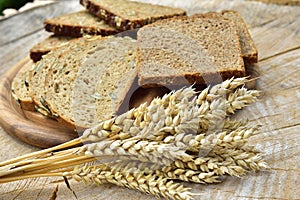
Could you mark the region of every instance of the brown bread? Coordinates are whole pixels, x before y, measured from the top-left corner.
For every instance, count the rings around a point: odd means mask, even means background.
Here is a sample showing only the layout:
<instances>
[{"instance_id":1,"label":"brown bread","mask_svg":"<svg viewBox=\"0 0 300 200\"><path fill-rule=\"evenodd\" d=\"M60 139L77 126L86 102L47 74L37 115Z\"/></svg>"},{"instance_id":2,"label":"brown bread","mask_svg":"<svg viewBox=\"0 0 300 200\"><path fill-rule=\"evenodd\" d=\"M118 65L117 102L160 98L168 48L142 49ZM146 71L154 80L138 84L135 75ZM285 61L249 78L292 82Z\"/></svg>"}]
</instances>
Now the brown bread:
<instances>
[{"instance_id":1,"label":"brown bread","mask_svg":"<svg viewBox=\"0 0 300 200\"><path fill-rule=\"evenodd\" d=\"M74 39L73 37L57 36L53 35L48 37L47 38L33 46L30 50L30 58L35 62L39 61L42 57L42 55L44 55L51 51L53 49L66 44L72 39Z\"/></svg>"},{"instance_id":2,"label":"brown bread","mask_svg":"<svg viewBox=\"0 0 300 200\"><path fill-rule=\"evenodd\" d=\"M212 17L216 17L222 15L222 16L235 22L240 43L245 66L250 65L254 63L257 63L258 59L258 52L253 40L248 30L247 26L242 17L237 11L231 10L223 10L225 11L217 12L211 12L203 14L197 14L193 16Z\"/></svg>"},{"instance_id":3,"label":"brown bread","mask_svg":"<svg viewBox=\"0 0 300 200\"><path fill-rule=\"evenodd\" d=\"M146 3L124 0L80 0L80 3L90 12L98 16L109 24L117 29L122 31L132 29L139 28L147 24L151 23L160 19L169 18L175 16L179 16L186 15L186 11L179 8L174 8L165 6L155 5Z\"/></svg>"},{"instance_id":4,"label":"brown bread","mask_svg":"<svg viewBox=\"0 0 300 200\"><path fill-rule=\"evenodd\" d=\"M78 37L82 36L86 34L91 35L100 35L105 36L114 34L118 32L115 28L112 27L107 24L102 20L90 13L86 11L80 11L78 12L62 15L61 16L46 20L44 23L45 25L45 30L52 32L56 35L67 36Z\"/></svg>"},{"instance_id":5,"label":"brown bread","mask_svg":"<svg viewBox=\"0 0 300 200\"><path fill-rule=\"evenodd\" d=\"M216 83L228 78L246 76L237 29L234 22L221 16L213 17L193 16L191 17L178 17L170 19L166 19L146 26L142 28L138 31L138 40L140 47L138 68L139 84L142 86L160 85L167 86L171 85L204 84Z\"/></svg>"},{"instance_id":6,"label":"brown bread","mask_svg":"<svg viewBox=\"0 0 300 200\"><path fill-rule=\"evenodd\" d=\"M92 37L86 39L84 43L61 57L65 61L59 63L51 68L46 78L46 91L44 95L47 106L51 112L56 114L57 120L69 127L78 129L90 127L100 120L110 118L124 97L123 92L131 85L133 75L126 74L131 70L135 68L136 55L135 50L137 47L135 40L124 38L106 37L101 39ZM118 85L120 80L122 82L121 86Z\"/></svg>"},{"instance_id":7,"label":"brown bread","mask_svg":"<svg viewBox=\"0 0 300 200\"><path fill-rule=\"evenodd\" d=\"M29 92L32 99L36 106L36 109L45 115L49 116L53 116L54 113L51 112L48 107L45 103L45 94L46 90L45 85L47 75L51 69L61 65L65 62L65 58L63 58L76 49L82 44L84 43L85 39L81 38L75 39L71 41L66 45L60 46L54 50L41 57L43 58L35 64L34 67L30 70L28 79L29 85Z\"/></svg>"},{"instance_id":8,"label":"brown bread","mask_svg":"<svg viewBox=\"0 0 300 200\"><path fill-rule=\"evenodd\" d=\"M25 66L23 66L21 70L17 73L12 82L12 87L11 85L12 92L12 96L20 107L25 110L34 111L35 109L35 107L32 98L30 97L29 90L29 84L28 79L29 75L29 71L32 66L33 63L31 62L27 62Z\"/></svg>"}]
</instances>

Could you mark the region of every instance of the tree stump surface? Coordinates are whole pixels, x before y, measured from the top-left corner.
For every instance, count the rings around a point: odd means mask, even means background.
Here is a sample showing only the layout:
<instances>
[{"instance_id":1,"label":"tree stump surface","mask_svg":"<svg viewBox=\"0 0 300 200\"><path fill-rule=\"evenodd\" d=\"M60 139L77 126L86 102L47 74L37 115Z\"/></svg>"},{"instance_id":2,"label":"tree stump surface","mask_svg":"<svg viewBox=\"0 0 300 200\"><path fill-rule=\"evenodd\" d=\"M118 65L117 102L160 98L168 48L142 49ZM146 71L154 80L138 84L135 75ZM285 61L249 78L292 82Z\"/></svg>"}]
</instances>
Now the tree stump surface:
<instances>
[{"instance_id":1,"label":"tree stump surface","mask_svg":"<svg viewBox=\"0 0 300 200\"><path fill-rule=\"evenodd\" d=\"M250 142L258 149L265 153L265 160L270 164L270 169L254 173L249 173L244 178L227 177L222 183L209 185L191 184L185 184L193 188L193 192L200 193L195 199L278 199L295 200L300 198L300 143L298 138L300 130L300 108L299 104L300 96L300 7L261 3L263 2L236 0L231 1L211 0L193 0L189 1L183 0L173 0L160 1L156 0L150 2L179 7L187 10L189 14L228 9L233 9L239 11L245 20L256 45L258 49L259 55L257 88L263 93L258 101L235 115L238 119L247 118L253 123L262 125L262 134L253 137ZM0 75L2 75L18 62L28 56L29 48L50 34L43 30L43 21L47 18L82 9L77 1L63 1L30 10L0 21ZM8 183L0 185L0 200L30 199L63 200L72 200L76 198L66 185L61 177L37 178ZM70 184L78 199L117 200L155 200L155 197L127 189L108 184L98 186L81 184L71 180ZM39 149L26 144L8 134L0 127L0 138L2 145L0 152L0 161L16 157Z\"/></svg>"}]
</instances>

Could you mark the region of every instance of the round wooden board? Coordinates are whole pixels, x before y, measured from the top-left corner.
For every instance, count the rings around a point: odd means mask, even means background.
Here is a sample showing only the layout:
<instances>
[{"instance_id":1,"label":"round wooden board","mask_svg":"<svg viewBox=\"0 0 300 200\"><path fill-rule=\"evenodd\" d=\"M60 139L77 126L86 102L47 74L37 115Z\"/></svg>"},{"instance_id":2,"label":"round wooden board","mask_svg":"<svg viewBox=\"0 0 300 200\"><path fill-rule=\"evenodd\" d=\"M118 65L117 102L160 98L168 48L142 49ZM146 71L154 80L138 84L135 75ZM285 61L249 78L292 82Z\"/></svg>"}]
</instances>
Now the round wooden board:
<instances>
[{"instance_id":1,"label":"round wooden board","mask_svg":"<svg viewBox=\"0 0 300 200\"><path fill-rule=\"evenodd\" d=\"M0 80L0 89L1 93L0 100L0 125L6 132L15 137L26 143L37 147L46 148L57 145L78 137L78 134L74 131L66 128L61 125L57 122L38 113L37 112L25 111L20 108L12 97L11 92L11 84L13 79L20 69L24 66L32 62L29 58L25 58L18 63L5 73Z\"/></svg>"},{"instance_id":2,"label":"round wooden board","mask_svg":"<svg viewBox=\"0 0 300 200\"><path fill-rule=\"evenodd\" d=\"M43 148L51 147L68 141L76 138L80 135L76 131L69 129L53 119L44 116L37 112L23 110L17 103L12 96L11 91L11 86L13 79L20 70L27 70L33 63L30 58L24 58L3 75L0 81L0 89L1 93L0 100L0 125L7 133L30 145ZM166 88L141 88L137 86L137 79L133 84L124 101L129 103L130 108L135 107L145 102L149 102L154 98L162 95L170 91ZM121 111L124 112L128 110L128 106L126 106L127 109Z\"/></svg>"}]
</instances>

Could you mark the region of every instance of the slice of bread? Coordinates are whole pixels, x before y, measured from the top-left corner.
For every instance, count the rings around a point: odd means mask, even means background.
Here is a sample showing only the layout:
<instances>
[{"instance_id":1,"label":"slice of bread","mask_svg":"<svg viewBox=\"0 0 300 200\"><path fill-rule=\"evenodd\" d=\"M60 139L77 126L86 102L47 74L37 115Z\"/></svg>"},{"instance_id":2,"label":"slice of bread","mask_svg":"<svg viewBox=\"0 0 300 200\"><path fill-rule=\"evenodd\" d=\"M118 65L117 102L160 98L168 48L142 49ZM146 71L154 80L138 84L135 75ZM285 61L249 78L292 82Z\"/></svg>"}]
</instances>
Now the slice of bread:
<instances>
[{"instance_id":1,"label":"slice of bread","mask_svg":"<svg viewBox=\"0 0 300 200\"><path fill-rule=\"evenodd\" d=\"M136 68L137 60L137 41L127 37L123 38L119 37L120 38L108 38L98 45L97 48L89 52L87 58L82 64L74 84L72 93L73 97L73 109L74 120L77 127L90 127L100 121L108 119L116 115L119 109L137 74ZM129 109L129 105L124 105L126 111Z\"/></svg>"},{"instance_id":2,"label":"slice of bread","mask_svg":"<svg viewBox=\"0 0 300 200\"><path fill-rule=\"evenodd\" d=\"M178 17L162 20L146 26L140 29L137 34L139 45L139 59L138 68L139 84L142 86L160 85L167 86L172 85L201 84L216 83L228 78L246 76L237 29L234 22L221 16L213 17L205 17L201 16L182 17Z\"/></svg>"},{"instance_id":3,"label":"slice of bread","mask_svg":"<svg viewBox=\"0 0 300 200\"><path fill-rule=\"evenodd\" d=\"M237 29L237 30L239 37L242 53L245 65L250 65L254 63L257 63L258 59L258 52L253 40L248 30L247 26L242 17L237 11L231 10L224 10L219 13L217 12L211 12L204 14L199 14L205 17L214 17L222 15L222 16L235 22Z\"/></svg>"},{"instance_id":4,"label":"slice of bread","mask_svg":"<svg viewBox=\"0 0 300 200\"><path fill-rule=\"evenodd\" d=\"M123 0L80 0L80 3L90 12L98 16L109 24L119 30L128 30L142 27L142 26L153 22L160 19L169 18L175 16L179 16L186 15L186 11L179 8L174 8L165 6L155 5L152 4L133 1Z\"/></svg>"},{"instance_id":5,"label":"slice of bread","mask_svg":"<svg viewBox=\"0 0 300 200\"><path fill-rule=\"evenodd\" d=\"M61 62L62 63L64 63L64 59L62 57L66 55L71 51L72 51L77 48L83 43L85 39L83 38L78 38L80 39L75 39L71 41L66 45L61 46L56 48L48 53L46 55L42 56L42 59L36 63L30 71L29 74L29 80L28 78L29 86L29 92L32 99L36 106L36 109L42 113L43 114L51 117L53 114L49 109L45 102L45 91L46 93L45 85L46 77L49 72L50 68L54 68L57 66L62 66Z\"/></svg>"},{"instance_id":6,"label":"slice of bread","mask_svg":"<svg viewBox=\"0 0 300 200\"><path fill-rule=\"evenodd\" d=\"M60 36L51 35L42 41L33 46L30 50L30 58L35 62L39 61L42 57L42 55L44 55L51 51L53 49L66 44L72 39L74 39L74 37L70 37Z\"/></svg>"},{"instance_id":7,"label":"slice of bread","mask_svg":"<svg viewBox=\"0 0 300 200\"><path fill-rule=\"evenodd\" d=\"M65 61L51 68L46 78L46 85L45 102L52 113L56 113L57 120L72 129L86 128L91 126L100 120L110 118L112 112L117 112L112 105L112 98L118 95L112 94L121 76L125 75L128 70L136 67L127 60L135 57L133 51L137 46L135 41L131 39L117 38L111 37L98 39L98 38L92 37L86 40L84 44L68 53L63 55ZM133 82L128 78L122 83L129 82ZM95 104L99 102L99 108L96 109ZM97 84L101 85L101 89L96 88ZM124 97L117 97L114 99L122 99Z\"/></svg>"},{"instance_id":8,"label":"slice of bread","mask_svg":"<svg viewBox=\"0 0 300 200\"><path fill-rule=\"evenodd\" d=\"M62 15L61 16L50 19L45 20L44 24L45 26L45 30L52 32L56 35L65 36L79 37L87 34L90 35L100 35L105 36L114 34L118 32L115 28L112 27L107 24L102 20L90 13L84 10L85 11L80 11L73 13Z\"/></svg>"},{"instance_id":9,"label":"slice of bread","mask_svg":"<svg viewBox=\"0 0 300 200\"><path fill-rule=\"evenodd\" d=\"M13 80L12 83L11 87L12 91L12 96L20 107L25 110L34 111L35 109L35 107L32 99L29 93L29 84L28 80L29 76L29 71L33 64L34 63L28 62L22 68L16 75Z\"/></svg>"},{"instance_id":10,"label":"slice of bread","mask_svg":"<svg viewBox=\"0 0 300 200\"><path fill-rule=\"evenodd\" d=\"M241 47L245 65L250 64L257 63L258 61L258 52L253 40L248 30L247 26L242 17L238 12L231 10L226 10L228 11L223 11L222 14L225 17L230 19L235 20L240 40Z\"/></svg>"}]
</instances>

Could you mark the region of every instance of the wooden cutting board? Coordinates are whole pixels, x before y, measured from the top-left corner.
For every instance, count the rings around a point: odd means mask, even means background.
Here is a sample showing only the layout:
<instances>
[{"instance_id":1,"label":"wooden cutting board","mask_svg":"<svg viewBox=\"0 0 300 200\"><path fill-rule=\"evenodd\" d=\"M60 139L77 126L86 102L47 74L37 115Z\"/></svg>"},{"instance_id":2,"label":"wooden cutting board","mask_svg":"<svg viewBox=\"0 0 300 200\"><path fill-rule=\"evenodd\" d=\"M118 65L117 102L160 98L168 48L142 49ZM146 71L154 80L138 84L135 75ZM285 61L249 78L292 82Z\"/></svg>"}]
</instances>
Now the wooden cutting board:
<instances>
[{"instance_id":1,"label":"wooden cutting board","mask_svg":"<svg viewBox=\"0 0 300 200\"><path fill-rule=\"evenodd\" d=\"M42 148L47 148L58 145L76 138L81 134L66 127L54 119L45 116L35 111L30 111L22 109L17 102L12 96L11 86L14 78L19 71L23 71L28 69L28 66L32 66L34 64L30 58L26 57L5 73L0 80L0 91L2 92L0 98L0 125L7 133L24 142L30 145ZM139 88L137 84L132 87L136 88L130 98L129 105L131 107L136 107L142 103L151 101L154 97L162 95L170 91L166 88Z\"/></svg>"},{"instance_id":2,"label":"wooden cutting board","mask_svg":"<svg viewBox=\"0 0 300 200\"><path fill-rule=\"evenodd\" d=\"M18 63L3 75L0 81L0 89L1 93L0 100L0 123L3 129L8 133L21 140L22 141L34 146L45 148L63 143L79 136L75 131L66 128L62 126L56 121L42 115L36 112L29 111L23 110L19 107L16 101L12 98L11 91L11 84L13 79L18 71L23 67L29 64L33 64L29 58L25 58Z\"/></svg>"}]
</instances>

